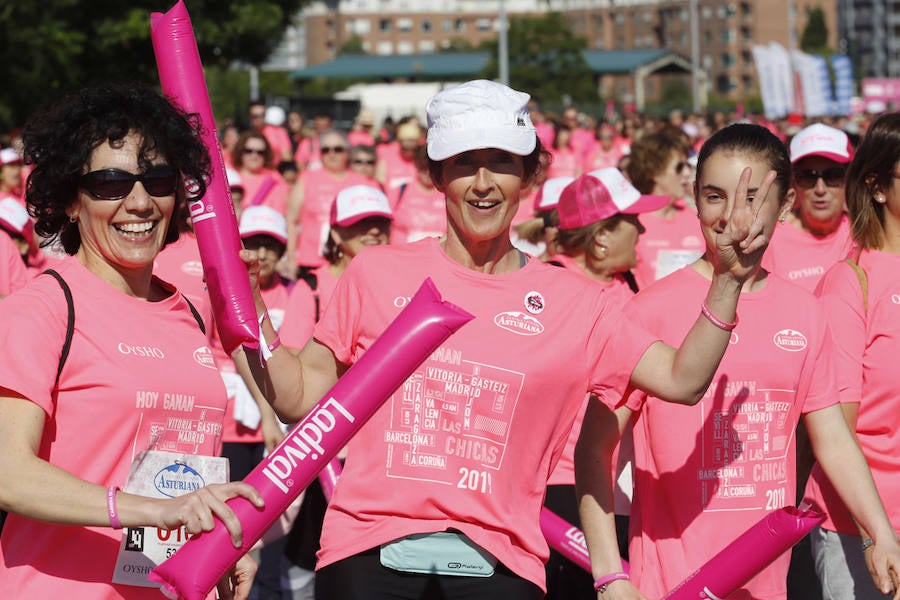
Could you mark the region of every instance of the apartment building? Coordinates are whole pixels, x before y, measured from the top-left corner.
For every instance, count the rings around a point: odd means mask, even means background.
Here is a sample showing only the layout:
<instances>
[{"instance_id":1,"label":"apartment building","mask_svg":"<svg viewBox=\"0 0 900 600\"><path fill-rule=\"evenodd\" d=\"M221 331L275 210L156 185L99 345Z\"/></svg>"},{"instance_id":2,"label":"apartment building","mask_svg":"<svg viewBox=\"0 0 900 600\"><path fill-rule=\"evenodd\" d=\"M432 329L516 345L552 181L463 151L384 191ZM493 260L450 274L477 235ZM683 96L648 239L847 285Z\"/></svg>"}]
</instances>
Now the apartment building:
<instances>
[{"instance_id":1,"label":"apartment building","mask_svg":"<svg viewBox=\"0 0 900 600\"><path fill-rule=\"evenodd\" d=\"M309 66L332 60L343 45L352 40L358 41L368 54L379 55L431 53L452 47L462 39L473 46L496 38L501 0L331 0L312 2L303 12L305 35L306 62ZM751 50L753 44L764 44L775 41L789 48L796 45L806 25L808 12L816 6L823 10L829 31L829 45L838 48L837 0L697 0L699 62L707 75L711 92L719 97L735 100L757 93L758 85ZM691 58L691 0L502 0L507 17L540 16L550 12L558 12L566 16L576 34L587 39L589 48L612 50L662 48ZM868 0L872 2L891 2L900 4L900 0Z\"/></svg>"}]
</instances>

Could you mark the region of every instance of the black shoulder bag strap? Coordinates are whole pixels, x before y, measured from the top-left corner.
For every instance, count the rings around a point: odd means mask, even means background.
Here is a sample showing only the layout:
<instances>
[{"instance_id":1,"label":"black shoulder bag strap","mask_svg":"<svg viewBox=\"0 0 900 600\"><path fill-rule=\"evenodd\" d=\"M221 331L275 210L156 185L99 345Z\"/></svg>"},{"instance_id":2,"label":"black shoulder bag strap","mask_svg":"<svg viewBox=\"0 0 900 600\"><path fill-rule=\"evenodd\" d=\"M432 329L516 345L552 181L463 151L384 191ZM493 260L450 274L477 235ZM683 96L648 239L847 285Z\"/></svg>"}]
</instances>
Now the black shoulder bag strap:
<instances>
[{"instance_id":1,"label":"black shoulder bag strap","mask_svg":"<svg viewBox=\"0 0 900 600\"><path fill-rule=\"evenodd\" d=\"M206 333L206 328L203 321L201 316L195 307L183 293L182 296L183 298L188 305L201 331L205 335Z\"/></svg>"},{"instance_id":2,"label":"black shoulder bag strap","mask_svg":"<svg viewBox=\"0 0 900 600\"><path fill-rule=\"evenodd\" d=\"M58 272L52 269L46 269L43 273L51 275L56 279L63 291L67 304L67 323L65 339L60 357L56 378L57 384L60 376L69 353L74 332L74 325L75 315L72 295L69 286Z\"/></svg>"}]
</instances>

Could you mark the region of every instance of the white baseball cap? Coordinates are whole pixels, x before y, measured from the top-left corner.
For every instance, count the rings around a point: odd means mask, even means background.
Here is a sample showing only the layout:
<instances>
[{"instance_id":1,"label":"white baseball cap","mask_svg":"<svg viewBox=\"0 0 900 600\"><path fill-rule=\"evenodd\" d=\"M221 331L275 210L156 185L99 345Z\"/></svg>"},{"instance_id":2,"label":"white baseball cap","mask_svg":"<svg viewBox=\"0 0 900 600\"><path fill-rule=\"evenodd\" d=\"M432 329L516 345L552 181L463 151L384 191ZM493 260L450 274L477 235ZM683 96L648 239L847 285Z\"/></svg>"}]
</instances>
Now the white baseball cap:
<instances>
[{"instance_id":1,"label":"white baseball cap","mask_svg":"<svg viewBox=\"0 0 900 600\"><path fill-rule=\"evenodd\" d=\"M558 177L547 179L537 192L534 199L534 212L546 211L550 211L557 207L562 190L570 183L574 181L574 177L566 176Z\"/></svg>"},{"instance_id":2,"label":"white baseball cap","mask_svg":"<svg viewBox=\"0 0 900 600\"><path fill-rule=\"evenodd\" d=\"M25 207L13 198L7 198L0 201L0 226L15 234L23 236L30 244L33 238L33 223Z\"/></svg>"},{"instance_id":3,"label":"white baseball cap","mask_svg":"<svg viewBox=\"0 0 900 600\"><path fill-rule=\"evenodd\" d=\"M266 235L274 238L283 244L287 243L287 229L285 217L279 212L267 206L249 206L242 211L239 227L239 232L242 239L256 235Z\"/></svg>"},{"instance_id":4,"label":"white baseball cap","mask_svg":"<svg viewBox=\"0 0 900 600\"><path fill-rule=\"evenodd\" d=\"M283 125L286 119L286 115L284 109L279 106L268 106L265 111L264 121L267 125L278 126Z\"/></svg>"},{"instance_id":5,"label":"white baseball cap","mask_svg":"<svg viewBox=\"0 0 900 600\"><path fill-rule=\"evenodd\" d=\"M853 156L853 149L848 136L844 131L819 123L815 123L803 129L794 135L789 146L791 163L795 163L808 156L821 156L842 164L850 163Z\"/></svg>"},{"instance_id":6,"label":"white baseball cap","mask_svg":"<svg viewBox=\"0 0 900 600\"><path fill-rule=\"evenodd\" d=\"M23 162L22 156L14 149L10 147L0 149L0 166L10 164L20 163Z\"/></svg>"},{"instance_id":7,"label":"white baseball cap","mask_svg":"<svg viewBox=\"0 0 900 600\"><path fill-rule=\"evenodd\" d=\"M637 214L657 210L667 205L670 197L662 195L642 195L622 174L617 168L611 167L589 172L580 176L562 190L557 208L559 215L559 228L565 230L574 229L586 226L619 214Z\"/></svg>"},{"instance_id":8,"label":"white baseball cap","mask_svg":"<svg viewBox=\"0 0 900 600\"><path fill-rule=\"evenodd\" d=\"M365 218L375 216L384 217L392 221L393 217L387 196L380 190L368 185L356 185L340 190L331 206L330 225L335 226L347 227Z\"/></svg>"},{"instance_id":9,"label":"white baseball cap","mask_svg":"<svg viewBox=\"0 0 900 600\"><path fill-rule=\"evenodd\" d=\"M515 154L524 156L530 154L536 146L536 131L528 113L527 104L530 98L528 94L514 90L502 84L486 80L473 80L439 92L426 103L426 110L428 127L427 142L427 154L432 160L440 161L466 151L487 148L497 148Z\"/></svg>"}]
</instances>

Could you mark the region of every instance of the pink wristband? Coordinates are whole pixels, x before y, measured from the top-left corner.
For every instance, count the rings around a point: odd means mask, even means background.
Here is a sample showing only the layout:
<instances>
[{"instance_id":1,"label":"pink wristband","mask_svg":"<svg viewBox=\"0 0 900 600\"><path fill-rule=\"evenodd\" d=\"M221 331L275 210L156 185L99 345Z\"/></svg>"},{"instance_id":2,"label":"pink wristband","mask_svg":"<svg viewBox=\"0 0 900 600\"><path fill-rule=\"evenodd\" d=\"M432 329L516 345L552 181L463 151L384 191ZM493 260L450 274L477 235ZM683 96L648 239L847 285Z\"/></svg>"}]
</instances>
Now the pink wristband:
<instances>
[{"instance_id":1,"label":"pink wristband","mask_svg":"<svg viewBox=\"0 0 900 600\"><path fill-rule=\"evenodd\" d=\"M630 578L628 574L623 572L615 572L599 578L594 582L594 589L601 594L605 592L609 584L615 581L622 580L629 580Z\"/></svg>"},{"instance_id":2,"label":"pink wristband","mask_svg":"<svg viewBox=\"0 0 900 600\"><path fill-rule=\"evenodd\" d=\"M708 306L705 301L701 305L701 312L705 318L707 318L713 325L722 330L727 331L732 331L737 326L738 322L737 314L735 316L735 320L732 322L723 321L714 314Z\"/></svg>"},{"instance_id":3,"label":"pink wristband","mask_svg":"<svg viewBox=\"0 0 900 600\"><path fill-rule=\"evenodd\" d=\"M116 495L120 488L116 486L110 486L107 490L107 506L110 525L114 530L123 529L117 513L117 506Z\"/></svg>"},{"instance_id":4,"label":"pink wristband","mask_svg":"<svg viewBox=\"0 0 900 600\"><path fill-rule=\"evenodd\" d=\"M280 338L276 333L276 335L273 341L267 345L269 351L272 352L277 348L281 346L281 342Z\"/></svg>"}]
</instances>

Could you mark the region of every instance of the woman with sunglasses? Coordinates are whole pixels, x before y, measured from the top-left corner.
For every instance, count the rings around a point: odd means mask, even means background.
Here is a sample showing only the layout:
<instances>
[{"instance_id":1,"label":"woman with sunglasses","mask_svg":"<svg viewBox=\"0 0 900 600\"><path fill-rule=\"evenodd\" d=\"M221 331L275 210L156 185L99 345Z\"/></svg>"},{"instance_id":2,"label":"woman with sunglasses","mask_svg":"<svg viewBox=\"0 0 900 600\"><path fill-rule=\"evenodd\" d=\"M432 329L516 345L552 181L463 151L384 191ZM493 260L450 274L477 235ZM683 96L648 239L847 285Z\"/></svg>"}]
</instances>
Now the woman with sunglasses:
<instances>
[{"instance_id":1,"label":"woman with sunglasses","mask_svg":"<svg viewBox=\"0 0 900 600\"><path fill-rule=\"evenodd\" d=\"M832 328L832 336L838 350L836 354L838 387L844 415L867 459L894 529L900 530L900 413L897 391L896 358L900 349L900 321L897 317L900 264L900 112L883 114L872 122L847 169L846 199L852 224L852 237L856 247L852 253L852 263L839 261L828 270L817 290ZM852 598L863 600L881 599L885 597L872 583L866 569L876 550L871 542L876 532L859 530L820 466L815 466L807 488L807 496L817 508L828 514L826 520L810 534L813 557L825 600ZM900 574L896 573L895 585L900 584Z\"/></svg>"},{"instance_id":2,"label":"woman with sunglasses","mask_svg":"<svg viewBox=\"0 0 900 600\"><path fill-rule=\"evenodd\" d=\"M240 495L261 506L260 494L242 482L209 486L165 500L122 492L136 460L147 450L218 457L226 396L204 334L188 302L173 286L153 276L153 263L160 250L179 236L175 218L186 201L184 181L194 181L199 195L205 191L210 159L191 120L154 91L136 86L109 84L86 89L37 114L24 129L25 154L34 166L25 198L39 234L71 255L55 266L59 279L43 274L0 304L0 397L0 507L10 513L0 538L0 588L12 598L157 599L158 588L112 583L118 554L129 565L122 528L151 528L126 530L133 548L145 539L138 534L156 531L169 537L212 529L215 516L223 520L239 546L242 528L225 501ZM219 585L225 597L246 598L255 568L241 561L233 590Z\"/></svg>"},{"instance_id":3,"label":"woman with sunglasses","mask_svg":"<svg viewBox=\"0 0 900 600\"><path fill-rule=\"evenodd\" d=\"M273 152L267 139L260 131L250 130L241 134L234 147L232 155L232 163L240 178L243 186L242 208L253 206L267 206L284 215L287 209L287 200L290 189L279 171L268 166L272 164Z\"/></svg>"},{"instance_id":4,"label":"woman with sunglasses","mask_svg":"<svg viewBox=\"0 0 900 600\"><path fill-rule=\"evenodd\" d=\"M674 401L690 403L701 397L728 343L729 335L700 314L701 303L715 319L733 320L740 286L767 242L752 210L735 211L717 237L719 260L706 299L694 306L697 322L680 350L659 343L618 315L594 281L524 255L512 245L509 231L523 192L541 169L543 152L526 108L530 96L492 81L475 80L441 91L426 104L429 125L427 147L432 181L446 195L447 235L407 244L370 247L356 256L343 274L311 339L298 356L281 346L255 375L281 418L292 422L301 419L373 342L429 276L443 296L476 316L432 355L349 442L345 467L326 512L317 567L317 599L370 600L409 598L482 599L543 597L548 548L538 524L548 476L562 451L576 415L587 393L602 394L607 387L623 393L628 383ZM259 269L251 253L242 251L253 284ZM263 331L268 343L277 335L264 318ZM266 302L255 292L257 311L263 315Z\"/></svg>"},{"instance_id":5,"label":"woman with sunglasses","mask_svg":"<svg viewBox=\"0 0 900 600\"><path fill-rule=\"evenodd\" d=\"M801 286L809 291L813 291L827 270L847 254L850 248L850 221L846 214L845 189L845 176L848 165L853 157L853 148L846 132L817 122L803 129L792 138L789 146L792 165L792 185L796 194L794 208L780 225L764 259L765 268Z\"/></svg>"},{"instance_id":6,"label":"woman with sunglasses","mask_svg":"<svg viewBox=\"0 0 900 600\"><path fill-rule=\"evenodd\" d=\"M323 254L325 242L328 236L331 203L339 191L348 187L368 183L364 176L350 169L349 154L350 145L345 132L335 129L327 129L318 136L318 147L321 154L322 169L305 169L291 191L286 215L288 223L288 243L285 258L289 272L281 273L296 280L298 266L305 272L328 263Z\"/></svg>"},{"instance_id":7,"label":"woman with sunglasses","mask_svg":"<svg viewBox=\"0 0 900 600\"><path fill-rule=\"evenodd\" d=\"M646 230L641 236L638 246L638 264L634 271L635 279L641 289L658 279L690 263L701 255L704 247L703 242L697 233L695 211L684 200L684 186L692 172L687 165L688 147L683 131L667 128L658 132L647 134L633 141L625 174L642 194L665 195L671 199L666 206L641 218Z\"/></svg>"}]
</instances>

